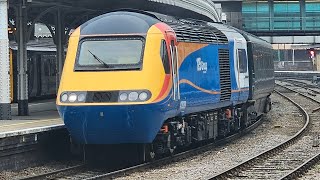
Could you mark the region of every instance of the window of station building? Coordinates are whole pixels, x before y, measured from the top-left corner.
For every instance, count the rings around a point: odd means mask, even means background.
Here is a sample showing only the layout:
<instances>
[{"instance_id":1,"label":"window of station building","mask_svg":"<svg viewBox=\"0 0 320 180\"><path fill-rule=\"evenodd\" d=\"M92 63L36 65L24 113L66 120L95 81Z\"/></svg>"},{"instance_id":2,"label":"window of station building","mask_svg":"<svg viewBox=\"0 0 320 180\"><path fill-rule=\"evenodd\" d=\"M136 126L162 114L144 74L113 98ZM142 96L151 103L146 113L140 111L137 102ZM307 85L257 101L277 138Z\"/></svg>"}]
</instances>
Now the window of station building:
<instances>
[{"instance_id":1,"label":"window of station building","mask_svg":"<svg viewBox=\"0 0 320 180\"><path fill-rule=\"evenodd\" d=\"M306 25L305 24L307 30L319 30L320 28L320 1L310 0L311 1L306 1L305 7L306 15L305 19Z\"/></svg>"},{"instance_id":2,"label":"window of station building","mask_svg":"<svg viewBox=\"0 0 320 180\"><path fill-rule=\"evenodd\" d=\"M276 30L297 30L301 29L301 22L300 5L299 1L274 1L274 14L273 21L274 19L273 28Z\"/></svg>"},{"instance_id":3,"label":"window of station building","mask_svg":"<svg viewBox=\"0 0 320 180\"><path fill-rule=\"evenodd\" d=\"M238 55L239 65L239 69L240 73L246 73L247 71L247 57L245 49L238 49Z\"/></svg>"},{"instance_id":4,"label":"window of station building","mask_svg":"<svg viewBox=\"0 0 320 180\"><path fill-rule=\"evenodd\" d=\"M269 30L270 28L270 13L269 15L270 10L269 6L268 1L244 1L243 4L242 9L243 17L244 29L252 31L253 30Z\"/></svg>"}]
</instances>

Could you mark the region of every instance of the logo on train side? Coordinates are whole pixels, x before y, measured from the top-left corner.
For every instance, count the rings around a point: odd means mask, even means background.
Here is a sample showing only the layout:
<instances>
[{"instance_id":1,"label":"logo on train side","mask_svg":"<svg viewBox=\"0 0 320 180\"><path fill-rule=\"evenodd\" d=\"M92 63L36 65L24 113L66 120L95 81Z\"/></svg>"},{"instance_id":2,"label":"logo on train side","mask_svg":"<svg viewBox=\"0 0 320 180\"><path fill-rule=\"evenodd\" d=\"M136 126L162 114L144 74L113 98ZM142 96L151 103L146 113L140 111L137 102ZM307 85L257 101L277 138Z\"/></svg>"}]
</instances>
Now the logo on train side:
<instances>
[{"instance_id":1,"label":"logo on train side","mask_svg":"<svg viewBox=\"0 0 320 180\"><path fill-rule=\"evenodd\" d=\"M202 61L202 59L201 58L197 58L196 60L197 64L197 70L198 72L203 71L201 72L206 73L208 68L207 67L207 62Z\"/></svg>"}]
</instances>

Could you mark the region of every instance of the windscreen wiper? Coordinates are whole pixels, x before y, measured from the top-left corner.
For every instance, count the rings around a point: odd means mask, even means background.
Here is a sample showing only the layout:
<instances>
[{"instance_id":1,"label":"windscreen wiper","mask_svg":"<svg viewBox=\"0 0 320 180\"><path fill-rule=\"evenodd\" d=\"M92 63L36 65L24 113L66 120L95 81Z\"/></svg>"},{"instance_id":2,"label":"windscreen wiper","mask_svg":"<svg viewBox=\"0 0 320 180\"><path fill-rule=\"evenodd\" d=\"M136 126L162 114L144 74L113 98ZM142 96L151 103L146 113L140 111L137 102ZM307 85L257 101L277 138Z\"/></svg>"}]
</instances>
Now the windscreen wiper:
<instances>
[{"instance_id":1,"label":"windscreen wiper","mask_svg":"<svg viewBox=\"0 0 320 180\"><path fill-rule=\"evenodd\" d=\"M94 54L89 50L88 51L94 58L95 59L100 63L106 67L107 68L109 68L109 65L107 64L102 60Z\"/></svg>"}]
</instances>

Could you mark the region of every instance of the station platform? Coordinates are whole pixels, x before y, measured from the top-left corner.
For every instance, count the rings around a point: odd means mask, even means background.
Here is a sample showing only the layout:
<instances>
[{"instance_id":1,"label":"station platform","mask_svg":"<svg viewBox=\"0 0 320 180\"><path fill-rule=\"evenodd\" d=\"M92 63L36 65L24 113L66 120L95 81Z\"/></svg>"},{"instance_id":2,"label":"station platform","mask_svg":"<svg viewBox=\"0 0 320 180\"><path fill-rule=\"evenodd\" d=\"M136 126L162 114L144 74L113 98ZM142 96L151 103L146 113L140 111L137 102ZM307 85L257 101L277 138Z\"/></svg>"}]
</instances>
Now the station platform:
<instances>
[{"instance_id":1,"label":"station platform","mask_svg":"<svg viewBox=\"0 0 320 180\"><path fill-rule=\"evenodd\" d=\"M18 116L18 104L11 104L12 116L12 120L0 120L0 171L7 170L19 170L28 167L36 166L53 158L63 156L60 154L65 154L69 153L69 134L64 125L56 109L55 100L48 100L44 101L40 101L29 104L29 116Z\"/></svg>"},{"instance_id":2,"label":"station platform","mask_svg":"<svg viewBox=\"0 0 320 180\"><path fill-rule=\"evenodd\" d=\"M49 100L45 101L41 101L32 103L29 104L29 110L30 116L18 116L18 104L12 104L12 120L0 120L0 138L25 135L26 134L31 134L49 131L64 128L64 124L59 115L56 109L55 100Z\"/></svg>"}]
</instances>

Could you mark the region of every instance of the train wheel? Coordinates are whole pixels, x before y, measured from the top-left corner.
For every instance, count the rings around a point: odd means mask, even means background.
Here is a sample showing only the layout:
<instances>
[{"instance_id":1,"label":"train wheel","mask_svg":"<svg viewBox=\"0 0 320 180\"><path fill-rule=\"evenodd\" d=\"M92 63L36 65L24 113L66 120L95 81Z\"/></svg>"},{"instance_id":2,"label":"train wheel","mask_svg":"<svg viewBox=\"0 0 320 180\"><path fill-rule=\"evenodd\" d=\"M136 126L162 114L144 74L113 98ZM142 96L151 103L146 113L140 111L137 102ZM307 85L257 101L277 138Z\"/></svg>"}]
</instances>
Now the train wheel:
<instances>
[{"instance_id":1,"label":"train wheel","mask_svg":"<svg viewBox=\"0 0 320 180\"><path fill-rule=\"evenodd\" d=\"M248 117L248 111L246 107L243 109L243 115L242 115L240 123L241 129L245 129L249 124L248 119L249 115Z\"/></svg>"},{"instance_id":2,"label":"train wheel","mask_svg":"<svg viewBox=\"0 0 320 180\"><path fill-rule=\"evenodd\" d=\"M169 152L169 155L173 155L175 151L176 147L177 146L173 146L172 143L173 142L171 137L171 133L168 137L168 141L167 139L168 144L167 144Z\"/></svg>"},{"instance_id":3,"label":"train wheel","mask_svg":"<svg viewBox=\"0 0 320 180\"><path fill-rule=\"evenodd\" d=\"M271 110L272 106L271 100L269 97L266 102L265 108L264 112L267 113Z\"/></svg>"},{"instance_id":4,"label":"train wheel","mask_svg":"<svg viewBox=\"0 0 320 180\"><path fill-rule=\"evenodd\" d=\"M138 156L142 157L140 159L141 162L149 162L155 160L156 155L153 149L153 148L152 144L142 144L141 146L141 150L139 152L140 155Z\"/></svg>"}]
</instances>

